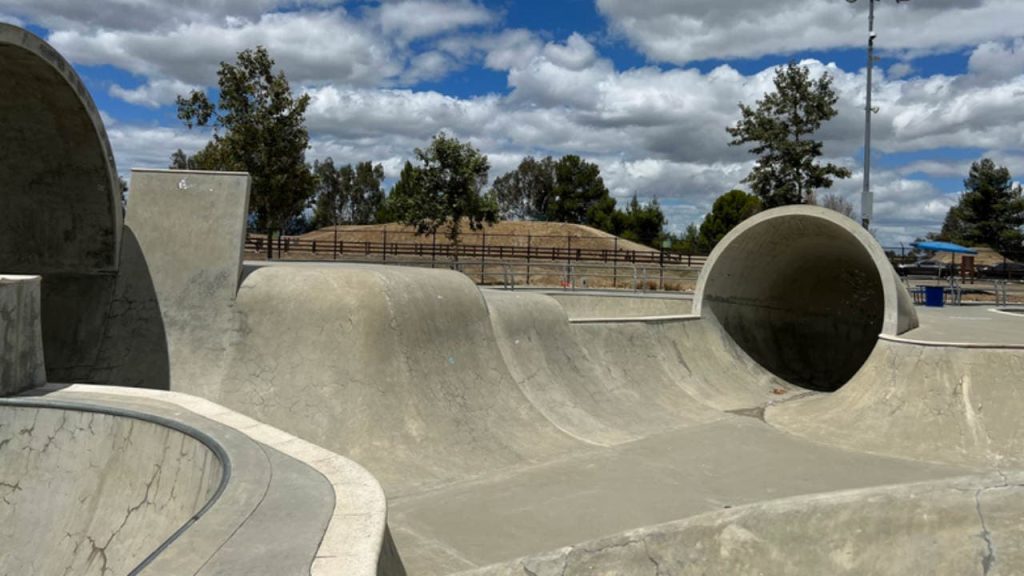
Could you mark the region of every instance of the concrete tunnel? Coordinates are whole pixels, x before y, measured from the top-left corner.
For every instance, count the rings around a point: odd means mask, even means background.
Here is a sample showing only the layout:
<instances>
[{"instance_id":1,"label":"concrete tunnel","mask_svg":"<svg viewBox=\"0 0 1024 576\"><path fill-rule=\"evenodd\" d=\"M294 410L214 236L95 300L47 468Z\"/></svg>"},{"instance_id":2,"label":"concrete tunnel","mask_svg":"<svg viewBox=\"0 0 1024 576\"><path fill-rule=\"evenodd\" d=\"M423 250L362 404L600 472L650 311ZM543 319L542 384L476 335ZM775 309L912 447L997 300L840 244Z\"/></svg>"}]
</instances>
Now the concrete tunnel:
<instances>
[{"instance_id":1,"label":"concrete tunnel","mask_svg":"<svg viewBox=\"0 0 1024 576\"><path fill-rule=\"evenodd\" d=\"M833 211L813 206L792 206L765 211L741 223L720 242L709 257L698 280L693 312L719 324L741 349L769 371L792 384L819 391L834 391L847 382L870 355L880 334L897 335L918 326L917 314L907 291L876 240L852 220Z\"/></svg>"},{"instance_id":2,"label":"concrete tunnel","mask_svg":"<svg viewBox=\"0 0 1024 576\"><path fill-rule=\"evenodd\" d=\"M67 61L41 39L22 28L0 23L0 125L4 126L0 154L0 273L41 275L43 335L48 373L54 381L88 381L96 356L119 263L122 217L118 177L103 122L84 84Z\"/></svg>"}]
</instances>

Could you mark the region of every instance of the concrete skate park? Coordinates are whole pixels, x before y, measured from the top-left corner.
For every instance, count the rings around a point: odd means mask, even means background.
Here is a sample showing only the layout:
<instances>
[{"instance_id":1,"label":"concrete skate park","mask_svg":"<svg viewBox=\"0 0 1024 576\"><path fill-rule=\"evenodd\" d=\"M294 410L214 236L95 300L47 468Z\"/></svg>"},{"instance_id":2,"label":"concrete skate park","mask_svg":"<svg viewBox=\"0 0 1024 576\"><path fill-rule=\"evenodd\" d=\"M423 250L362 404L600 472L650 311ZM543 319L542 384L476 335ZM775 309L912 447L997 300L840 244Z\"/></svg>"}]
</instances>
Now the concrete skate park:
<instances>
[{"instance_id":1,"label":"concrete skate park","mask_svg":"<svg viewBox=\"0 0 1024 576\"><path fill-rule=\"evenodd\" d=\"M765 211L735 228L707 260L693 297L481 289L461 272L355 264L275 265L241 260L250 188L247 174L135 169L124 215L115 165L100 116L78 76L59 54L29 32L0 23L0 114L4 127L0 208L0 574L468 574L491 575L620 574L1012 574L1024 573L1024 425L1024 315L970 306L923 310L915 306L877 242L853 221L821 208L795 207Z\"/></svg>"}]
</instances>

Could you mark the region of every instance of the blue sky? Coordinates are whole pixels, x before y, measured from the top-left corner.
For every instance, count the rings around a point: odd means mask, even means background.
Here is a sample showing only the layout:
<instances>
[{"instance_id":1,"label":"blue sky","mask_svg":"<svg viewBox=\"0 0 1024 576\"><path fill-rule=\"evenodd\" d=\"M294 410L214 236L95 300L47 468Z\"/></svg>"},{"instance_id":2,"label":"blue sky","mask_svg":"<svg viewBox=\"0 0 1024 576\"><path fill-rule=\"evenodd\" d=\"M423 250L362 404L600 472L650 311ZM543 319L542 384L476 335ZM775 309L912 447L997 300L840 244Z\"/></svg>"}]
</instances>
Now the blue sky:
<instances>
[{"instance_id":1,"label":"blue sky","mask_svg":"<svg viewBox=\"0 0 1024 576\"><path fill-rule=\"evenodd\" d=\"M492 179L515 167L524 155L579 154L598 164L615 197L659 198L675 231L699 222L717 196L741 184L754 159L742 149L728 146L724 128L738 118L738 102L752 103L771 87L772 67L795 59L818 73L829 72L840 95L839 115L820 132L828 159L849 167L855 174L832 189L859 208L862 171L864 73L867 0L780 0L770 3L741 0L586 0L540 1L407 0L336 2L329 0L184 0L171 6L165 1L0 0L0 20L22 24L50 41L76 66L104 115L119 168L165 166L175 148L195 152L209 134L185 129L175 116L174 95L215 85L217 64L256 44L266 45L296 90L312 96L307 121L313 141L309 160L330 156L341 162L374 160L393 178L412 151L442 129L472 142L490 157ZM1017 175L1024 172L1024 40L1017 23L1024 21L1024 3L1014 0L920 0L899 4L886 0L876 4L879 54L875 86L874 227L883 244L906 241L938 228L972 161L988 155Z\"/></svg>"}]
</instances>

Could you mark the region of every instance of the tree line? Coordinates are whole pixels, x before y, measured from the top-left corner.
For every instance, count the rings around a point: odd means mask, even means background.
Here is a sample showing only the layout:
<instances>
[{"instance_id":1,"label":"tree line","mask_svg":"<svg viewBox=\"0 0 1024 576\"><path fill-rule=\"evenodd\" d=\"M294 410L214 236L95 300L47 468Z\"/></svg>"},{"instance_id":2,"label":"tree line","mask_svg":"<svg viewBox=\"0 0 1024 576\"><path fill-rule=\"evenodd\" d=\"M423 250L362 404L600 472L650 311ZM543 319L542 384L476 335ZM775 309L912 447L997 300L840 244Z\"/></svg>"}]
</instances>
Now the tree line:
<instances>
[{"instance_id":1,"label":"tree line","mask_svg":"<svg viewBox=\"0 0 1024 576\"><path fill-rule=\"evenodd\" d=\"M819 162L823 144L812 136L837 114L837 98L828 72L812 80L809 69L793 62L775 69L774 89L752 106L739 103L741 119L726 128L733 146L747 145L758 161L744 181L752 191L732 190L719 197L699 226L692 224L680 235L667 234L665 216L657 198L643 204L635 193L621 210L602 179L599 166L576 155L523 159L517 167L488 185L489 159L471 144L439 132L426 147L415 149L415 163L407 161L392 189L385 194L383 166L366 161L340 166L330 158L308 164L304 157L310 141L303 121L310 97L293 95L283 72L278 71L264 47L239 52L236 63L222 62L218 72L219 100L213 103L201 90L177 98L178 117L188 126L212 126L212 139L192 156L178 149L171 157L171 168L246 171L252 176L250 224L270 236L335 225L404 222L423 234L441 231L456 243L465 226L475 230L502 219L554 221L583 224L651 246L670 244L673 248L697 253L710 251L735 225L761 210L789 204L818 204L854 218L853 206L837 194L816 195L852 173L847 168ZM973 166L958 204L951 210L938 237L967 244L985 244L1002 249L1022 250L1024 210L1020 187L1011 185L1009 172L986 158Z\"/></svg>"},{"instance_id":2,"label":"tree line","mask_svg":"<svg viewBox=\"0 0 1024 576\"><path fill-rule=\"evenodd\" d=\"M476 148L442 132L435 136L427 147L415 149L416 163L407 162L389 194L384 192L384 166L369 161L337 166L331 157L309 164L304 160L310 139L303 120L310 98L293 96L283 72L274 72L274 62L264 47L239 52L236 64L222 62L218 72L219 101L213 102L200 90L177 98L178 117L190 128L203 125L213 128L212 139L192 156L179 149L171 155L171 169L246 171L251 175L251 224L271 237L276 233L294 233L333 225L400 222L413 226L420 233L443 232L456 243L465 225L474 230L503 218L581 223L652 246L664 235L665 218L656 199L643 205L636 196L620 211L604 183L598 166L574 155L536 160L528 156L515 170L498 178L488 190L489 159Z\"/></svg>"}]
</instances>

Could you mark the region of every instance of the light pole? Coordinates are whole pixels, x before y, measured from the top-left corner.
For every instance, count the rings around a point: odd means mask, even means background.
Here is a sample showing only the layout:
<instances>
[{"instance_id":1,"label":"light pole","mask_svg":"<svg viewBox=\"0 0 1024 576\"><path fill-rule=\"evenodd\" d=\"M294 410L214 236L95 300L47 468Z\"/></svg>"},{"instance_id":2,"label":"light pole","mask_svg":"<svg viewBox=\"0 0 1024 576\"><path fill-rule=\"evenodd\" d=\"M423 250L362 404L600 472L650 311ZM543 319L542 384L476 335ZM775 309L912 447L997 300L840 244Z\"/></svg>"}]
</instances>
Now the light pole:
<instances>
[{"instance_id":1,"label":"light pole","mask_svg":"<svg viewBox=\"0 0 1024 576\"><path fill-rule=\"evenodd\" d=\"M874 3L881 0L868 0L869 7L868 38L867 58L865 120L864 145L863 180L862 196L861 200L862 224L865 229L869 229L873 208L873 199L870 186L871 152L871 116L878 110L872 107L872 91L874 55L874 41L876 37L874 29ZM911 0L896 0L897 4ZM852 4L858 0L846 0Z\"/></svg>"}]
</instances>

